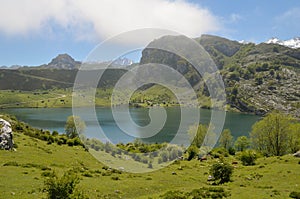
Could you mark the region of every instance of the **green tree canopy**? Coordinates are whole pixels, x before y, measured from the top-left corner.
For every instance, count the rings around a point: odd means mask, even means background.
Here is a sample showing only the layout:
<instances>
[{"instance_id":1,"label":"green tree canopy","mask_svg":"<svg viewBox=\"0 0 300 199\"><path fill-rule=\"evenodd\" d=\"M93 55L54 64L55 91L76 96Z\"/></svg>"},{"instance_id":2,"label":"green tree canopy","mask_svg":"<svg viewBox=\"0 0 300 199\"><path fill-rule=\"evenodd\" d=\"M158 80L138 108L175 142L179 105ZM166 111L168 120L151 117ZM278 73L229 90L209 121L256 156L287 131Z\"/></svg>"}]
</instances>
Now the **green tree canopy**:
<instances>
[{"instance_id":1,"label":"green tree canopy","mask_svg":"<svg viewBox=\"0 0 300 199\"><path fill-rule=\"evenodd\" d=\"M192 145L197 146L195 147L200 148L203 142L208 129L206 125L202 125L202 124L197 125L195 124L190 127L188 132L191 140L192 141Z\"/></svg>"},{"instance_id":2,"label":"green tree canopy","mask_svg":"<svg viewBox=\"0 0 300 199\"><path fill-rule=\"evenodd\" d=\"M246 149L250 146L250 141L247 136L240 136L240 138L239 136L235 142L234 147L235 145L236 150L240 151L244 151Z\"/></svg>"},{"instance_id":3,"label":"green tree canopy","mask_svg":"<svg viewBox=\"0 0 300 199\"><path fill-rule=\"evenodd\" d=\"M280 156L285 154L289 151L290 145L294 140L291 130L292 118L284 114L280 113L269 113L266 117L259 121L254 124L252 128L252 132L250 134L253 146L264 155L271 155Z\"/></svg>"},{"instance_id":4,"label":"green tree canopy","mask_svg":"<svg viewBox=\"0 0 300 199\"><path fill-rule=\"evenodd\" d=\"M72 116L74 115L70 116L67 119L65 127L65 131L66 135L70 138L74 138L79 136L79 135L83 133L86 127L85 122L78 116Z\"/></svg>"},{"instance_id":5,"label":"green tree canopy","mask_svg":"<svg viewBox=\"0 0 300 199\"><path fill-rule=\"evenodd\" d=\"M289 146L289 152L294 153L300 150L300 123L294 123L290 125L289 140L288 142Z\"/></svg>"},{"instance_id":6,"label":"green tree canopy","mask_svg":"<svg viewBox=\"0 0 300 199\"><path fill-rule=\"evenodd\" d=\"M232 146L233 136L231 135L231 131L229 129L225 129L222 133L220 137L219 142L220 146L226 148L224 149L228 149Z\"/></svg>"},{"instance_id":7,"label":"green tree canopy","mask_svg":"<svg viewBox=\"0 0 300 199\"><path fill-rule=\"evenodd\" d=\"M199 148L202 147L208 147L210 151L211 149L215 143L217 138L215 133L211 130L208 130L213 128L208 128L208 127L209 126L201 124L197 125L195 124L190 127L188 132L193 145ZM198 130L197 128L198 126Z\"/></svg>"}]
</instances>

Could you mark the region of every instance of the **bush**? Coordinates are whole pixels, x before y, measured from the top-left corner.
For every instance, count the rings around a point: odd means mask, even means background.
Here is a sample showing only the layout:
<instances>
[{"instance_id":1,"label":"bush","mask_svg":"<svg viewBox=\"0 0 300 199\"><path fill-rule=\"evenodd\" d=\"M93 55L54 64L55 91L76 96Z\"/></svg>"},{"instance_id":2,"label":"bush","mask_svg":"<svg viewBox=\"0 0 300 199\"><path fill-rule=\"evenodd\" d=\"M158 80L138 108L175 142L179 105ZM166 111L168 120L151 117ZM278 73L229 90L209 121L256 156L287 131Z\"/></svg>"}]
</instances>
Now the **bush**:
<instances>
[{"instance_id":1,"label":"bush","mask_svg":"<svg viewBox=\"0 0 300 199\"><path fill-rule=\"evenodd\" d=\"M52 199L63 199L80 198L84 198L84 196L80 193L76 193L76 189L75 189L80 180L78 176L71 171L67 171L60 179L53 171L53 174L44 182L45 190L47 193L47 198Z\"/></svg>"},{"instance_id":2,"label":"bush","mask_svg":"<svg viewBox=\"0 0 300 199\"><path fill-rule=\"evenodd\" d=\"M196 157L199 151L199 150L196 146L192 145L188 148L187 152L188 154L188 159L189 161L193 159L195 157Z\"/></svg>"},{"instance_id":3,"label":"bush","mask_svg":"<svg viewBox=\"0 0 300 199\"><path fill-rule=\"evenodd\" d=\"M203 187L199 189L195 189L190 192L185 192L177 190L175 191L169 191L164 194L160 196L160 198L167 199L186 199L190 198L197 199L204 198L221 199L225 197L225 198L231 195L230 194L230 193L225 191L223 188L219 187Z\"/></svg>"},{"instance_id":4,"label":"bush","mask_svg":"<svg viewBox=\"0 0 300 199\"><path fill-rule=\"evenodd\" d=\"M235 151L236 152L234 148L232 147L231 146L228 150L228 153L231 155L235 155Z\"/></svg>"},{"instance_id":5,"label":"bush","mask_svg":"<svg viewBox=\"0 0 300 199\"><path fill-rule=\"evenodd\" d=\"M255 162L257 158L257 156L256 152L251 150L246 150L248 151L243 151L240 155L239 159L241 160L243 165L247 166L251 165L255 165Z\"/></svg>"},{"instance_id":6,"label":"bush","mask_svg":"<svg viewBox=\"0 0 300 199\"><path fill-rule=\"evenodd\" d=\"M19 164L17 162L13 161L9 162L6 163L2 165L4 166L19 166Z\"/></svg>"},{"instance_id":7,"label":"bush","mask_svg":"<svg viewBox=\"0 0 300 199\"><path fill-rule=\"evenodd\" d=\"M203 187L199 189L195 189L191 192L189 194L190 197L188 198L207 198L218 199L222 199L224 196L225 198L230 195L227 191L226 193L223 188L219 187L213 187L205 188L207 187Z\"/></svg>"},{"instance_id":8,"label":"bush","mask_svg":"<svg viewBox=\"0 0 300 199\"><path fill-rule=\"evenodd\" d=\"M186 199L188 198L184 192L180 191L169 191L159 197L163 198L161 199Z\"/></svg>"},{"instance_id":9,"label":"bush","mask_svg":"<svg viewBox=\"0 0 300 199\"><path fill-rule=\"evenodd\" d=\"M48 144L54 143L55 142L55 138L53 136L49 136L48 139Z\"/></svg>"},{"instance_id":10,"label":"bush","mask_svg":"<svg viewBox=\"0 0 300 199\"><path fill-rule=\"evenodd\" d=\"M62 144L66 144L68 139L67 137L63 136L62 135L59 139L59 141L60 139Z\"/></svg>"},{"instance_id":11,"label":"bush","mask_svg":"<svg viewBox=\"0 0 300 199\"><path fill-rule=\"evenodd\" d=\"M73 139L74 145L74 146L78 146L83 144L82 143L80 139L80 138L77 137Z\"/></svg>"},{"instance_id":12,"label":"bush","mask_svg":"<svg viewBox=\"0 0 300 199\"><path fill-rule=\"evenodd\" d=\"M213 156L211 157L217 158L224 157L228 157L229 155L228 151L224 148L223 147L219 147L214 149L209 153Z\"/></svg>"},{"instance_id":13,"label":"bush","mask_svg":"<svg viewBox=\"0 0 300 199\"><path fill-rule=\"evenodd\" d=\"M294 191L290 193L289 197L291 198L300 199L300 192L296 192Z\"/></svg>"},{"instance_id":14,"label":"bush","mask_svg":"<svg viewBox=\"0 0 300 199\"><path fill-rule=\"evenodd\" d=\"M163 161L161 157L159 157L158 160L158 164L164 163L163 162Z\"/></svg>"},{"instance_id":15,"label":"bush","mask_svg":"<svg viewBox=\"0 0 300 199\"><path fill-rule=\"evenodd\" d=\"M69 146L73 146L74 144L74 140L73 139L69 139L68 141L67 139L67 145Z\"/></svg>"},{"instance_id":16,"label":"bush","mask_svg":"<svg viewBox=\"0 0 300 199\"><path fill-rule=\"evenodd\" d=\"M219 181L218 184L222 184L228 182L229 182L233 172L233 168L230 164L226 163L214 163L210 169L210 173L214 178L215 181Z\"/></svg>"},{"instance_id":17,"label":"bush","mask_svg":"<svg viewBox=\"0 0 300 199\"><path fill-rule=\"evenodd\" d=\"M56 131L53 131L52 134L52 136L58 136L60 134Z\"/></svg>"},{"instance_id":18,"label":"bush","mask_svg":"<svg viewBox=\"0 0 300 199\"><path fill-rule=\"evenodd\" d=\"M163 151L160 153L160 157L161 157L163 162L167 162L169 157L169 155L168 151Z\"/></svg>"}]
</instances>

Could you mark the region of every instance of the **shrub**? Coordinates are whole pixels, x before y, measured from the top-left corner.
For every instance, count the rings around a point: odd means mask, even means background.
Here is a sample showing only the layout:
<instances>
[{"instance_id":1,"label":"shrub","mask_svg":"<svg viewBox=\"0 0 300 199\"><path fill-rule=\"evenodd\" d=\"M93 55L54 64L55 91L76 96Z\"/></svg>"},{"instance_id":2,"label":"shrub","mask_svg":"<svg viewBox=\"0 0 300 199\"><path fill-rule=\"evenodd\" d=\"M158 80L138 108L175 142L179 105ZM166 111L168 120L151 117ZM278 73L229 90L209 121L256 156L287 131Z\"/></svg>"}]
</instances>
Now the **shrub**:
<instances>
[{"instance_id":1,"label":"shrub","mask_svg":"<svg viewBox=\"0 0 300 199\"><path fill-rule=\"evenodd\" d=\"M73 139L74 145L77 146L82 145L82 144L81 140L77 137Z\"/></svg>"},{"instance_id":2,"label":"shrub","mask_svg":"<svg viewBox=\"0 0 300 199\"><path fill-rule=\"evenodd\" d=\"M218 184L222 184L228 182L229 182L233 172L233 168L230 164L226 163L222 162L224 163L217 163L213 164L211 168L210 169L210 173L214 178L215 181L219 181Z\"/></svg>"},{"instance_id":3,"label":"shrub","mask_svg":"<svg viewBox=\"0 0 300 199\"><path fill-rule=\"evenodd\" d=\"M186 199L188 198L184 192L180 191L169 191L159 197L163 198L161 199Z\"/></svg>"},{"instance_id":4,"label":"shrub","mask_svg":"<svg viewBox=\"0 0 300 199\"><path fill-rule=\"evenodd\" d=\"M152 169L153 167L152 162L149 162L148 164L148 168Z\"/></svg>"},{"instance_id":5,"label":"shrub","mask_svg":"<svg viewBox=\"0 0 300 199\"><path fill-rule=\"evenodd\" d=\"M52 134L52 136L58 136L60 134L56 131L53 131Z\"/></svg>"},{"instance_id":6,"label":"shrub","mask_svg":"<svg viewBox=\"0 0 300 199\"><path fill-rule=\"evenodd\" d=\"M158 164L161 164L163 161L161 157L159 157L158 160Z\"/></svg>"},{"instance_id":7,"label":"shrub","mask_svg":"<svg viewBox=\"0 0 300 199\"><path fill-rule=\"evenodd\" d=\"M79 182L80 181L78 176L72 172L68 170L60 179L53 171L53 174L44 182L45 190L47 193L47 198L52 199L62 199L79 198L84 198L83 194L76 193L76 187ZM77 196L81 195L81 197Z\"/></svg>"},{"instance_id":8,"label":"shrub","mask_svg":"<svg viewBox=\"0 0 300 199\"><path fill-rule=\"evenodd\" d=\"M68 147L69 146L73 146L74 144L74 140L72 139L71 139L67 140Z\"/></svg>"},{"instance_id":9,"label":"shrub","mask_svg":"<svg viewBox=\"0 0 300 199\"><path fill-rule=\"evenodd\" d=\"M67 137L63 136L62 135L59 139L61 140L62 144L66 144L68 139Z\"/></svg>"},{"instance_id":10,"label":"shrub","mask_svg":"<svg viewBox=\"0 0 300 199\"><path fill-rule=\"evenodd\" d=\"M163 162L167 162L169 157L169 155L168 151L163 151L160 153L160 157L161 157Z\"/></svg>"},{"instance_id":11,"label":"shrub","mask_svg":"<svg viewBox=\"0 0 300 199\"><path fill-rule=\"evenodd\" d=\"M64 144L64 141L60 139L58 139L57 144L60 145Z\"/></svg>"},{"instance_id":12,"label":"shrub","mask_svg":"<svg viewBox=\"0 0 300 199\"><path fill-rule=\"evenodd\" d=\"M227 191L226 193L223 188L219 187L213 187L205 188L207 187L203 187L199 189L197 189L191 190L193 191L189 193L190 198L207 198L218 199L222 199L224 196L225 198L230 195Z\"/></svg>"},{"instance_id":13,"label":"shrub","mask_svg":"<svg viewBox=\"0 0 300 199\"><path fill-rule=\"evenodd\" d=\"M110 178L113 180L119 180L121 179L117 176L114 176Z\"/></svg>"},{"instance_id":14,"label":"shrub","mask_svg":"<svg viewBox=\"0 0 300 199\"><path fill-rule=\"evenodd\" d=\"M19 164L17 162L13 161L9 162L6 163L2 165L4 166L19 166Z\"/></svg>"},{"instance_id":15,"label":"shrub","mask_svg":"<svg viewBox=\"0 0 300 199\"><path fill-rule=\"evenodd\" d=\"M193 159L195 157L196 157L199 151L199 150L196 146L192 145L188 148L187 152L188 154L188 159L189 161Z\"/></svg>"},{"instance_id":16,"label":"shrub","mask_svg":"<svg viewBox=\"0 0 300 199\"><path fill-rule=\"evenodd\" d=\"M93 175L89 172L85 172L81 175L83 176L88 177L93 177Z\"/></svg>"},{"instance_id":17,"label":"shrub","mask_svg":"<svg viewBox=\"0 0 300 199\"><path fill-rule=\"evenodd\" d=\"M175 191L169 191L164 194L160 196L160 198L167 199L186 199L190 198L197 199L204 198L221 199L225 197L225 198L231 195L230 194L230 193L225 191L223 188L219 187L203 187L199 189L195 189L190 192L185 192L177 190Z\"/></svg>"},{"instance_id":18,"label":"shrub","mask_svg":"<svg viewBox=\"0 0 300 199\"><path fill-rule=\"evenodd\" d=\"M48 143L50 144L55 142L55 138L53 136L49 136L48 139Z\"/></svg>"},{"instance_id":19,"label":"shrub","mask_svg":"<svg viewBox=\"0 0 300 199\"><path fill-rule=\"evenodd\" d=\"M255 162L257 158L257 155L255 151L249 150L245 150L247 151L243 151L240 155L239 159L241 160L243 165L247 166L251 165L255 165Z\"/></svg>"},{"instance_id":20,"label":"shrub","mask_svg":"<svg viewBox=\"0 0 300 199\"><path fill-rule=\"evenodd\" d=\"M219 147L214 149L210 152L211 154L214 158L226 157L230 156L229 155L228 151L224 148L223 147Z\"/></svg>"},{"instance_id":21,"label":"shrub","mask_svg":"<svg viewBox=\"0 0 300 199\"><path fill-rule=\"evenodd\" d=\"M235 151L236 152L234 148L232 147L231 146L228 150L228 153L231 155L235 155Z\"/></svg>"},{"instance_id":22,"label":"shrub","mask_svg":"<svg viewBox=\"0 0 300 199\"><path fill-rule=\"evenodd\" d=\"M289 197L291 198L300 199L300 192L298 192L294 191L290 193Z\"/></svg>"}]
</instances>

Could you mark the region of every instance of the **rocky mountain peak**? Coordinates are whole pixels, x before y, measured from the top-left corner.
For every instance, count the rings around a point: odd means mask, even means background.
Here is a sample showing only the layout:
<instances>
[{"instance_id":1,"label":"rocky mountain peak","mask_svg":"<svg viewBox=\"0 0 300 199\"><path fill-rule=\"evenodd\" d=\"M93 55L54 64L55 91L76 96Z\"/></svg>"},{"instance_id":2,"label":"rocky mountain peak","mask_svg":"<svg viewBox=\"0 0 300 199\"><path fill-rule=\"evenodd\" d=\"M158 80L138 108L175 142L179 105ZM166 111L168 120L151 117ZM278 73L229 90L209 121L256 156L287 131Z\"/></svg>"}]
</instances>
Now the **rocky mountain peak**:
<instances>
[{"instance_id":1,"label":"rocky mountain peak","mask_svg":"<svg viewBox=\"0 0 300 199\"><path fill-rule=\"evenodd\" d=\"M51 62L48 64L47 65L48 68L66 69L75 69L79 67L81 63L82 62L76 61L69 55L67 54L59 54L57 57L53 58Z\"/></svg>"}]
</instances>

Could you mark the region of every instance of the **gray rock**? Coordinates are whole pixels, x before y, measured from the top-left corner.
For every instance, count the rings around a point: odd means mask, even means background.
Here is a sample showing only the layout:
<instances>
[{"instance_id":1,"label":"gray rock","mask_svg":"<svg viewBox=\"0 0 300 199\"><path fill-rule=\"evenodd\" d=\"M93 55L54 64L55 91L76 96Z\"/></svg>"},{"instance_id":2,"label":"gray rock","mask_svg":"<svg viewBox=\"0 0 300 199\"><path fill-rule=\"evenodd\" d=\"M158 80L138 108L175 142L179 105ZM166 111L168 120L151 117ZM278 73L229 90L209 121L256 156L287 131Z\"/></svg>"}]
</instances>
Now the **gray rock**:
<instances>
[{"instance_id":1,"label":"gray rock","mask_svg":"<svg viewBox=\"0 0 300 199\"><path fill-rule=\"evenodd\" d=\"M12 131L11 124L5 120L0 118L0 149L11 150L13 149L14 142L13 141L13 135Z\"/></svg>"},{"instance_id":2,"label":"gray rock","mask_svg":"<svg viewBox=\"0 0 300 199\"><path fill-rule=\"evenodd\" d=\"M299 151L295 153L294 152L293 156L296 157L300 158L300 151Z\"/></svg>"}]
</instances>

